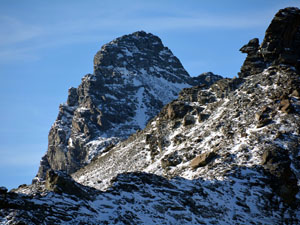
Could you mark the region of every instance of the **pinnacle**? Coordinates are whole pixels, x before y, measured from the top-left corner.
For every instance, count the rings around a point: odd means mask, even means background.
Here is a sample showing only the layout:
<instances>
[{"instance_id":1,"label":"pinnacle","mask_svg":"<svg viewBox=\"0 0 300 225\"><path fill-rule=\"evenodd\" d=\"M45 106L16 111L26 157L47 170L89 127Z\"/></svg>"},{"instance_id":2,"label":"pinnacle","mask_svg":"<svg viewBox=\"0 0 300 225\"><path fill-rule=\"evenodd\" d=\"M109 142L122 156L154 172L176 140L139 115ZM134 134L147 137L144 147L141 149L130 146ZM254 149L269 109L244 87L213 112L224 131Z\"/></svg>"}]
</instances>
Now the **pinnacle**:
<instances>
[{"instance_id":1,"label":"pinnacle","mask_svg":"<svg viewBox=\"0 0 300 225\"><path fill-rule=\"evenodd\" d=\"M299 71L300 69L300 10L294 7L290 7L281 10L276 14L271 23L267 29L264 39L261 45L259 47L257 38L250 40L249 43L241 48L240 51L248 54L239 74L240 77L245 77L256 74L261 72L268 67L271 66L285 65L289 67L293 67Z\"/></svg>"}]
</instances>

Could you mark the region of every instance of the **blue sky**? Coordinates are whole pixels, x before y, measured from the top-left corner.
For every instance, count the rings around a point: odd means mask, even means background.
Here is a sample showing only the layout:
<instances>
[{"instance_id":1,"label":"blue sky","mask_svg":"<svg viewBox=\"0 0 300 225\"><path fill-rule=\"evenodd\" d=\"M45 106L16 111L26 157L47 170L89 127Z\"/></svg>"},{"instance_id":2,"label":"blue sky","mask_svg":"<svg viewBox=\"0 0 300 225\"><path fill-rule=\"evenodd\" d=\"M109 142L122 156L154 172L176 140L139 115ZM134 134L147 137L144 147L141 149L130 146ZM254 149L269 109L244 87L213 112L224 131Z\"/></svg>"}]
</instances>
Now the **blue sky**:
<instances>
[{"instance_id":1,"label":"blue sky","mask_svg":"<svg viewBox=\"0 0 300 225\"><path fill-rule=\"evenodd\" d=\"M0 0L0 98L1 102L0 119L0 186L12 188L24 183L30 183L37 172L40 160L47 148L47 138L49 130L57 115L59 104L66 101L68 88L72 86L77 87L85 74L93 72L93 57L102 45L120 36L140 30L144 30L159 36L165 45L169 47L180 60L188 72L193 76L209 71L228 77L235 77L246 56L237 51L252 38L257 37L261 40L268 25L276 12L281 8L292 6L300 7L300 1L278 0L244 0L212 0L208 1L194 0L167 0L163 1L155 0L148 1L144 0L84 1L69 0L33 1Z\"/></svg>"}]
</instances>

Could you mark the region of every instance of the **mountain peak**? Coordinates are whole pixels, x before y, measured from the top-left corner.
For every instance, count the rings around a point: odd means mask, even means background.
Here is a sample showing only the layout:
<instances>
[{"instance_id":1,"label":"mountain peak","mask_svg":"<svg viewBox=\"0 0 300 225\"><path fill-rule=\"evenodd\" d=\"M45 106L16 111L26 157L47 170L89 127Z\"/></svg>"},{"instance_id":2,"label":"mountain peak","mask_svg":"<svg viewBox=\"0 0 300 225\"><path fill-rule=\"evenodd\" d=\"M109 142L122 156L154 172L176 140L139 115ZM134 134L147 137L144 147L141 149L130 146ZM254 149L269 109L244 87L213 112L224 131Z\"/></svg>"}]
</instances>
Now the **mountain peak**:
<instances>
[{"instance_id":1,"label":"mountain peak","mask_svg":"<svg viewBox=\"0 0 300 225\"><path fill-rule=\"evenodd\" d=\"M130 34L124 35L112 41L113 42L119 40L117 41L122 41L132 39L132 38L137 40L139 39L146 40L144 39L149 39L149 41L152 41L154 45L158 44L158 43L162 46L162 42L160 38L158 36L151 34L153 33L148 33L142 30L141 31L137 31ZM157 43L155 42L159 42Z\"/></svg>"},{"instance_id":2,"label":"mountain peak","mask_svg":"<svg viewBox=\"0 0 300 225\"><path fill-rule=\"evenodd\" d=\"M150 33L146 33L145 31L138 31L133 33L121 36L102 46L101 50L97 54L101 52L101 51L110 50L114 48L119 48L121 52L122 50L125 51L127 50L123 48L126 48L134 51L132 53L136 51L146 52L147 51L159 51L166 47L164 47L160 38ZM133 49L131 48L135 47L138 49Z\"/></svg>"},{"instance_id":3,"label":"mountain peak","mask_svg":"<svg viewBox=\"0 0 300 225\"><path fill-rule=\"evenodd\" d=\"M56 121L50 130L48 150L42 161L38 176L44 179L47 169L61 170L71 173L88 163L97 155L119 141L128 137L136 131L144 128L149 120L153 118L160 111L163 106L176 98L181 89L195 85L204 84L209 85L222 77L212 75L196 78L191 78L176 56L166 47L162 43L159 37L143 31L138 31L131 34L120 37L104 45L94 58L94 74L89 74L84 77L79 87L69 89L69 93L67 103L60 106L60 111Z\"/></svg>"},{"instance_id":4,"label":"mountain peak","mask_svg":"<svg viewBox=\"0 0 300 225\"><path fill-rule=\"evenodd\" d=\"M101 50L97 52L94 58L94 74L99 78L117 77L122 78L138 76L145 74L159 78L161 77L173 83L187 83L194 86L194 84L189 75L177 57L173 55L170 49L164 46L160 38L150 33L147 33L143 31L139 31L117 38L102 46Z\"/></svg>"},{"instance_id":5,"label":"mountain peak","mask_svg":"<svg viewBox=\"0 0 300 225\"><path fill-rule=\"evenodd\" d=\"M133 66L136 67L137 70L142 68L145 69L155 66L157 64L164 64L165 67L175 67L183 77L189 77L188 73L181 67L183 67L179 60L176 58L168 48L164 46L160 38L150 33L147 33L143 31L138 31L131 34L125 35L121 37L115 39L107 44L103 45L100 51L95 55L94 60L94 73L97 75L103 74L107 74L109 70L115 75L120 75L120 68L128 70L132 70ZM117 67L117 69L111 70L112 67Z\"/></svg>"}]
</instances>

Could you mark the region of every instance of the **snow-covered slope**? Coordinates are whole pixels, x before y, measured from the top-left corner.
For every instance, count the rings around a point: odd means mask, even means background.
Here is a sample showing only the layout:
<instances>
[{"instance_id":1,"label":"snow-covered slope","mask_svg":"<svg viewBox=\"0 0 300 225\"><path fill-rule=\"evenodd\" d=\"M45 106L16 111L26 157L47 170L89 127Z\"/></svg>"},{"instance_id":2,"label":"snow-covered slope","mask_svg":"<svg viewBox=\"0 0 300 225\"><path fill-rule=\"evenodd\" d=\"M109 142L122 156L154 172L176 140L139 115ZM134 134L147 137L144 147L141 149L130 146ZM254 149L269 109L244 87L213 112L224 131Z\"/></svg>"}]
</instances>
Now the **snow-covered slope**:
<instances>
[{"instance_id":1,"label":"snow-covered slope","mask_svg":"<svg viewBox=\"0 0 300 225\"><path fill-rule=\"evenodd\" d=\"M9 193L0 188L0 221L6 224L16 224L21 221L27 224L185 224L300 224L300 103L300 10L295 8L286 8L277 13L266 33L266 37L260 47L256 40L252 40L240 50L248 54L239 78L219 80L210 87L200 85L182 90L177 99L165 105L158 115L149 122L144 130L138 131L126 140L115 145L96 157L87 165L70 176L60 172L48 171L45 179L28 186L23 186Z\"/></svg>"},{"instance_id":2,"label":"snow-covered slope","mask_svg":"<svg viewBox=\"0 0 300 225\"><path fill-rule=\"evenodd\" d=\"M94 59L94 74L89 74L84 77L79 87L70 89L67 103L61 105L58 117L50 130L48 150L42 160L38 175L39 178L44 178L48 169L61 170L72 173L91 161L98 154L119 141L126 138L137 130L144 128L147 122L157 114L165 104L176 98L182 88L198 84L209 85L222 77L209 73L194 78L190 77L179 61L168 48L164 46L159 38L151 34L141 31L118 38L103 46Z\"/></svg>"}]
</instances>

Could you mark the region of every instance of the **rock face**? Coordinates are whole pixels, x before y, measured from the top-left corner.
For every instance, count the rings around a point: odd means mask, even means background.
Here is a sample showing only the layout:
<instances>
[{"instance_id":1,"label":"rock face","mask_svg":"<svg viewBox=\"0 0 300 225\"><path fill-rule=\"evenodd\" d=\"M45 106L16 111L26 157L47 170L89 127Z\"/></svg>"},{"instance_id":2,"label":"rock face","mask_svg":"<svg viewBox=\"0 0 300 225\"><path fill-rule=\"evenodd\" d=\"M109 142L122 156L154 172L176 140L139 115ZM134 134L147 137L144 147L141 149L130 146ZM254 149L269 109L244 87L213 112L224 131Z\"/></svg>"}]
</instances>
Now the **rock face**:
<instances>
[{"instance_id":1,"label":"rock face","mask_svg":"<svg viewBox=\"0 0 300 225\"><path fill-rule=\"evenodd\" d=\"M4 190L0 197L0 222L4 224L80 224L300 224L300 99L298 95L300 84L300 73L297 68L299 56L295 65L289 61L281 61L280 53L270 64L261 60L264 71L256 73L255 63L239 78L219 80L211 86L201 85L183 89L177 98L164 106L157 116L150 120L144 130L137 132L124 141L108 147L104 154L99 154L88 164L69 176L60 172L48 171L46 181L38 180L30 186L24 185L10 192ZM285 26L278 22L276 28L288 29L290 23L294 24L300 14L299 9L287 8L277 14L272 22L280 20ZM253 40L243 51L254 52L262 47L257 45L257 40ZM297 46L297 40L292 38L290 46ZM87 198L86 193L91 193L92 198ZM276 33L274 37L264 39L276 40ZM267 36L271 34L268 27Z\"/></svg>"},{"instance_id":2,"label":"rock face","mask_svg":"<svg viewBox=\"0 0 300 225\"><path fill-rule=\"evenodd\" d=\"M265 37L261 45L259 47L259 42L257 38L250 40L249 43L241 48L240 51L248 54L239 74L240 77L244 77L261 72L268 67L272 65L276 65L283 64L294 66L299 72L300 68L300 60L299 62L300 54L300 18L299 9L290 7L280 10L275 16L268 28L266 32Z\"/></svg>"},{"instance_id":3,"label":"rock face","mask_svg":"<svg viewBox=\"0 0 300 225\"><path fill-rule=\"evenodd\" d=\"M101 49L94 57L94 74L89 74L84 77L78 88L70 88L67 103L60 106L58 116L49 133L49 143L47 153L42 159L38 177L44 179L47 169L62 170L70 174L87 164L96 156L102 152L109 146L123 140L136 131L144 128L147 122L156 115L165 104L176 98L182 88L198 84L210 85L222 77L211 73L202 74L197 77L190 77L179 61L157 36L142 31L120 37L105 45Z\"/></svg>"}]
</instances>

